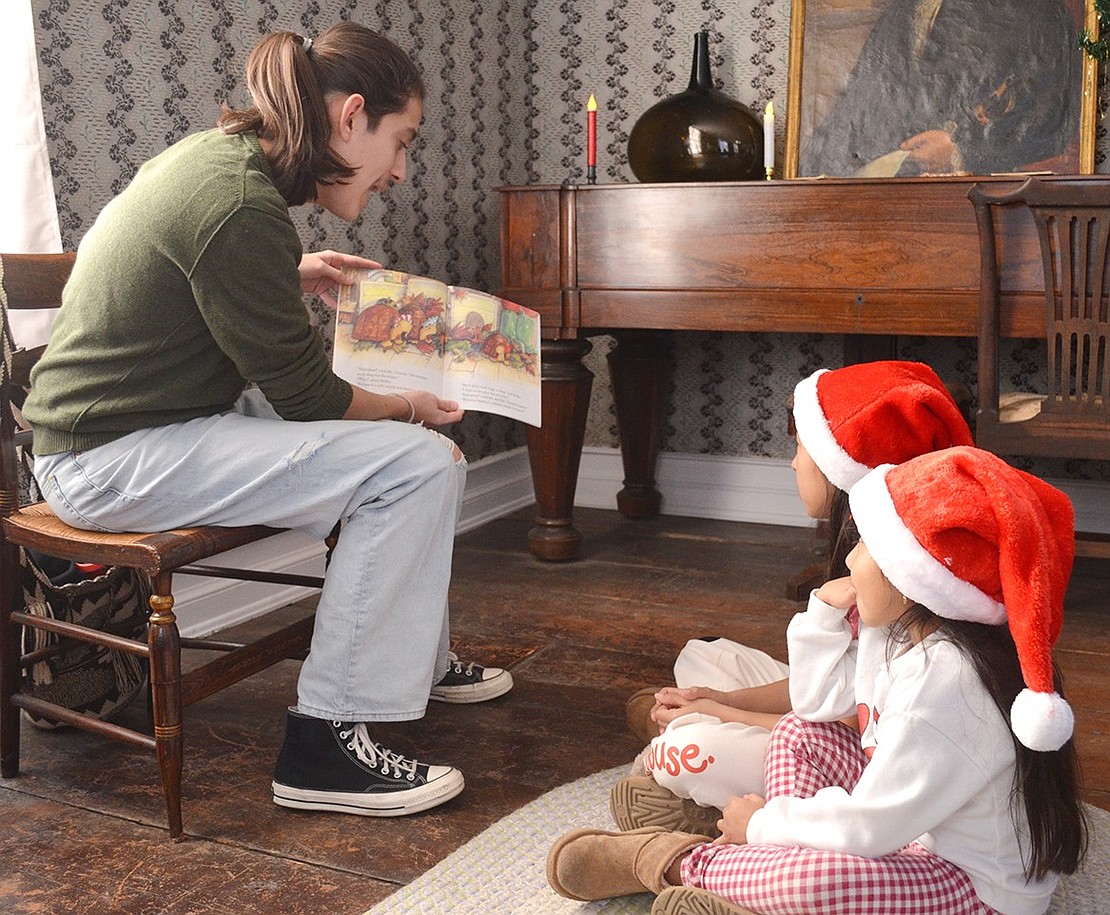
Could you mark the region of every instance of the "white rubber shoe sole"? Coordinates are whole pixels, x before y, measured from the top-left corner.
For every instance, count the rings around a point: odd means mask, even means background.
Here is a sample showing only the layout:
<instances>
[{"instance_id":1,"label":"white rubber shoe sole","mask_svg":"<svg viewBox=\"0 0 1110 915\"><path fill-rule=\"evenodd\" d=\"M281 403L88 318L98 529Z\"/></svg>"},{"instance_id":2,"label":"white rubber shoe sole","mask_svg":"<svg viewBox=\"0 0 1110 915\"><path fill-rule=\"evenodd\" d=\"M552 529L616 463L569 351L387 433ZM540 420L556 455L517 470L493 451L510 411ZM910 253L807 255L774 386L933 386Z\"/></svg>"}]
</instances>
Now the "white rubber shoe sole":
<instances>
[{"instance_id":1,"label":"white rubber shoe sole","mask_svg":"<svg viewBox=\"0 0 1110 915\"><path fill-rule=\"evenodd\" d=\"M511 673L506 670L495 668L486 668L484 673L493 674L489 678L472 684L442 687L437 685L431 688L430 699L451 704L469 704L481 702L496 698L510 691L514 685Z\"/></svg>"},{"instance_id":2,"label":"white rubber shoe sole","mask_svg":"<svg viewBox=\"0 0 1110 915\"><path fill-rule=\"evenodd\" d=\"M444 766L431 766L429 774L429 782L409 789L372 792L345 792L296 788L272 781L273 802L280 806L296 809L336 812L364 816L387 817L402 816L417 813L445 803L458 795L464 788L464 779L460 770Z\"/></svg>"}]
</instances>

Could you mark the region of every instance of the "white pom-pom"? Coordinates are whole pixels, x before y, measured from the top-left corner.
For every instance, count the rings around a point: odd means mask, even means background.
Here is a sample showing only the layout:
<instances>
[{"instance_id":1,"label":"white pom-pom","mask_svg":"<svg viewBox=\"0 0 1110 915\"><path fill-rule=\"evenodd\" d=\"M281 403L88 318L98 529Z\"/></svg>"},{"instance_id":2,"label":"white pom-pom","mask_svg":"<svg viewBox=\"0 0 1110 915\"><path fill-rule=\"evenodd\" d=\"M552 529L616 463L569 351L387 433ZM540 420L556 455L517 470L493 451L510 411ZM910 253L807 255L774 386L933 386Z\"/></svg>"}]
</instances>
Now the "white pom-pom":
<instances>
[{"instance_id":1,"label":"white pom-pom","mask_svg":"<svg viewBox=\"0 0 1110 915\"><path fill-rule=\"evenodd\" d=\"M1026 688L1019 693L1012 706L1010 715L1012 730L1020 742L1029 749L1042 752L1058 750L1072 735L1074 727L1074 716L1071 708L1058 693L1039 693Z\"/></svg>"}]
</instances>

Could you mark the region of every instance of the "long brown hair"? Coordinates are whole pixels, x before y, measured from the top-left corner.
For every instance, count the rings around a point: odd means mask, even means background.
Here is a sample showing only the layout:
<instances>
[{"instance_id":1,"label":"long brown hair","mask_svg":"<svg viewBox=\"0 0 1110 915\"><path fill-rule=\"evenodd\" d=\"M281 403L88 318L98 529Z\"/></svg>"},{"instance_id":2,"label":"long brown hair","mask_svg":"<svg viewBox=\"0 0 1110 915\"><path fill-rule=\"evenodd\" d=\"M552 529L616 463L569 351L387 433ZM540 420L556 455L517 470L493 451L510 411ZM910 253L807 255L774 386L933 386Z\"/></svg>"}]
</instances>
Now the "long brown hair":
<instances>
[{"instance_id":1,"label":"long brown hair","mask_svg":"<svg viewBox=\"0 0 1110 915\"><path fill-rule=\"evenodd\" d=\"M847 556L859 541L859 535L851 515L847 491L834 487L827 520L829 548L826 563L825 581L829 581L848 576L849 572L846 562Z\"/></svg>"},{"instance_id":2,"label":"long brown hair","mask_svg":"<svg viewBox=\"0 0 1110 915\"><path fill-rule=\"evenodd\" d=\"M315 199L317 183L334 184L352 176L355 171L329 148L331 131L326 104L329 94L362 95L371 130L375 129L385 115L402 112L413 99L424 99L424 86L418 70L406 53L384 36L358 23L341 21L310 42L293 32L276 32L262 38L249 55L246 68L247 84L254 106L240 111L225 105L217 125L228 134L253 131L270 144L269 158L277 188L290 207Z\"/></svg>"},{"instance_id":3,"label":"long brown hair","mask_svg":"<svg viewBox=\"0 0 1110 915\"><path fill-rule=\"evenodd\" d=\"M1028 826L1029 858L1025 863L1027 876L1041 880L1050 873L1070 874L1075 872L1085 856L1089 838L1089 827L1081 798L1081 775L1074 739L1070 739L1057 751L1041 752L1028 749L1011 733L1016 759L1012 801L1023 805ZM908 643L912 632L934 629L938 635L958 646L970 661L1009 728L1011 707L1015 698L1025 685L1013 639L1008 626L953 620L941 617L919 604L912 604L892 627L889 651ZM1060 694L1064 694L1060 672L1054 663L1054 687Z\"/></svg>"}]
</instances>

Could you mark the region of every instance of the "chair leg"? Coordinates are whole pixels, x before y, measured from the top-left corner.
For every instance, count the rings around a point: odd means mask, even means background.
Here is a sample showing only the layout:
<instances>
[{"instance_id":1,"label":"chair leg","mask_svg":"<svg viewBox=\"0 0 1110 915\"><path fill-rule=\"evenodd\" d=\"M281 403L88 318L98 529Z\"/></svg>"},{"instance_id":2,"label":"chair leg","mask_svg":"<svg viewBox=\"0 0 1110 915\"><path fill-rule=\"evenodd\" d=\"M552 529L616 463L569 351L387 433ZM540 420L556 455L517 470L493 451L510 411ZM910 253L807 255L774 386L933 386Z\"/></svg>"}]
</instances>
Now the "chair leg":
<instances>
[{"instance_id":1,"label":"chair leg","mask_svg":"<svg viewBox=\"0 0 1110 915\"><path fill-rule=\"evenodd\" d=\"M20 711L12 703L12 697L18 691L21 679L21 627L14 626L10 619L11 611L22 607L21 583L17 548L5 542L0 547L0 775L7 778L18 776L20 767Z\"/></svg>"},{"instance_id":2,"label":"chair leg","mask_svg":"<svg viewBox=\"0 0 1110 915\"><path fill-rule=\"evenodd\" d=\"M183 752L181 661L180 637L173 608L174 602L171 589L172 573L164 572L154 577L154 592L150 599L152 612L149 618L148 639L150 650L150 676L154 734L161 774L171 837L177 842L183 839L181 800Z\"/></svg>"},{"instance_id":3,"label":"chair leg","mask_svg":"<svg viewBox=\"0 0 1110 915\"><path fill-rule=\"evenodd\" d=\"M799 602L807 600L811 591L821 586L826 581L826 563L818 563L808 566L787 580L785 595L787 599Z\"/></svg>"}]
</instances>

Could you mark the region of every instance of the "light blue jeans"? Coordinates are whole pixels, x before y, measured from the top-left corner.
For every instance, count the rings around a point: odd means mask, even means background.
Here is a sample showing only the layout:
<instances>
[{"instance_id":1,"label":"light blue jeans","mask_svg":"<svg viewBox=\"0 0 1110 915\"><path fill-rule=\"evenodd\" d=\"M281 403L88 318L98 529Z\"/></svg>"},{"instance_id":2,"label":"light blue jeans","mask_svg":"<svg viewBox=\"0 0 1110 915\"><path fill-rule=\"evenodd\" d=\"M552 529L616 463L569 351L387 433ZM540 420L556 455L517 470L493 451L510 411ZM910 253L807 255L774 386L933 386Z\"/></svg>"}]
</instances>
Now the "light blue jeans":
<instances>
[{"instance_id":1,"label":"light blue jeans","mask_svg":"<svg viewBox=\"0 0 1110 915\"><path fill-rule=\"evenodd\" d=\"M71 525L92 530L154 531L196 525L264 525L300 529L323 539L341 518L343 530L331 559L319 601L309 656L303 664L298 683L298 710L312 716L353 722L407 720L423 717L432 685L446 672L449 629L447 602L455 528L462 501L466 468L452 442L425 427L390 421L347 421L293 422L280 419L258 390L247 391L232 411L179 424L142 430L92 450L36 457L35 473L50 508Z\"/></svg>"}]
</instances>

